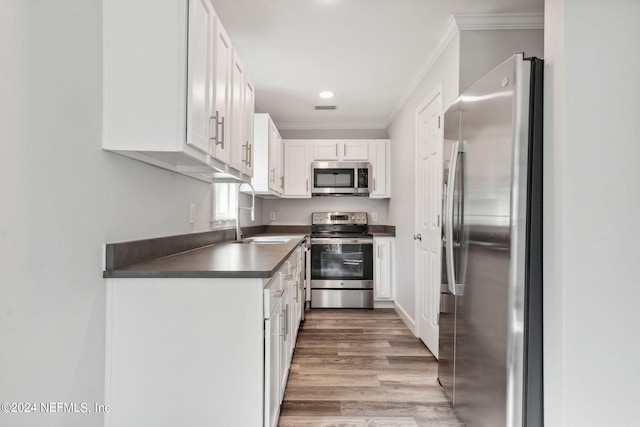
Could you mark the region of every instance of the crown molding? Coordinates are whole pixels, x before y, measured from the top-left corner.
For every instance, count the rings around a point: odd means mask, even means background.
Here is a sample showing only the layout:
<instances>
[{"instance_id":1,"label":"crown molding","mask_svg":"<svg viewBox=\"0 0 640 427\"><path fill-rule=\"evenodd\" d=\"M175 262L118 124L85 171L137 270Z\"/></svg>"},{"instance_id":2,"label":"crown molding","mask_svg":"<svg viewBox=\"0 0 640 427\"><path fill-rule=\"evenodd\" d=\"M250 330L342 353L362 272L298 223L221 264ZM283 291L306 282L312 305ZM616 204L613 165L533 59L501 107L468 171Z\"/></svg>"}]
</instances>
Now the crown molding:
<instances>
[{"instance_id":1,"label":"crown molding","mask_svg":"<svg viewBox=\"0 0 640 427\"><path fill-rule=\"evenodd\" d=\"M453 18L457 26L460 31L473 30L503 30L544 29L544 13L512 13L510 14L456 14Z\"/></svg>"},{"instance_id":2,"label":"crown molding","mask_svg":"<svg viewBox=\"0 0 640 427\"><path fill-rule=\"evenodd\" d=\"M415 91L420 83L422 82L430 70L459 31L455 19L451 17L439 42L431 53L425 58L416 74L406 87L397 103L385 121L385 128L389 126L393 120Z\"/></svg>"},{"instance_id":3,"label":"crown molding","mask_svg":"<svg viewBox=\"0 0 640 427\"><path fill-rule=\"evenodd\" d=\"M447 25L439 42L431 53L424 60L419 70L414 77L406 87L403 93L385 121L385 128L389 126L436 62L456 35L461 31L484 30L509 30L544 29L544 13L511 13L509 14L458 14L451 16Z\"/></svg>"}]
</instances>

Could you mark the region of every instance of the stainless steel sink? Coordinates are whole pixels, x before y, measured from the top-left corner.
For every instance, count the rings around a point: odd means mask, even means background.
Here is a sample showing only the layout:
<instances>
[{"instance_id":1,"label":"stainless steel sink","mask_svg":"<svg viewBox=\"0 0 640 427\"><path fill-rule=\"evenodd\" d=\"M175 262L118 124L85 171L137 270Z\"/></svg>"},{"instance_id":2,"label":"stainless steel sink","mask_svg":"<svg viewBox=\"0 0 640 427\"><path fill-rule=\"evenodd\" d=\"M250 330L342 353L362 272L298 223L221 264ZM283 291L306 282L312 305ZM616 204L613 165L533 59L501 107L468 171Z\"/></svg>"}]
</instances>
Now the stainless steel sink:
<instances>
[{"instance_id":1,"label":"stainless steel sink","mask_svg":"<svg viewBox=\"0 0 640 427\"><path fill-rule=\"evenodd\" d=\"M248 244L284 244L289 242L292 238L286 237L262 236L260 237L251 237L240 240L233 241L233 243Z\"/></svg>"}]
</instances>

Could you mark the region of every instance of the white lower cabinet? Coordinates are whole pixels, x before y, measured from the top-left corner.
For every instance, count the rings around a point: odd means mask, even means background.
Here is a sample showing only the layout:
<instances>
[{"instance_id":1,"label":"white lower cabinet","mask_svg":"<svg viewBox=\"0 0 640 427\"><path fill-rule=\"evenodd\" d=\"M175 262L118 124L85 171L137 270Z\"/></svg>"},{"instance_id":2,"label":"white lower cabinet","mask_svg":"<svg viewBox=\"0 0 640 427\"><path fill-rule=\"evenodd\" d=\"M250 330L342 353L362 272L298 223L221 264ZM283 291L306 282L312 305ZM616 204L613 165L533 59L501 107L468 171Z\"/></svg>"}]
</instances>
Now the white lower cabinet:
<instances>
[{"instance_id":1,"label":"white lower cabinet","mask_svg":"<svg viewBox=\"0 0 640 427\"><path fill-rule=\"evenodd\" d=\"M194 426L276 426L290 364L297 328L289 323L292 315L290 292L296 292L291 281L283 280L283 268L269 279L251 278L224 279L190 278L129 278L107 279L107 308L105 402L111 409L105 416L105 425L112 427L137 426L172 427L177 425ZM302 258L299 246L288 259L289 264L296 267Z\"/></svg>"},{"instance_id":2,"label":"white lower cabinet","mask_svg":"<svg viewBox=\"0 0 640 427\"><path fill-rule=\"evenodd\" d=\"M282 275L279 271L265 289L265 323L264 328L265 332L264 365L265 372L264 393L264 427L276 427L278 422L281 399L281 379L280 375L281 365L280 360L282 335L281 337L282 323L281 309L282 305Z\"/></svg>"},{"instance_id":3,"label":"white lower cabinet","mask_svg":"<svg viewBox=\"0 0 640 427\"><path fill-rule=\"evenodd\" d=\"M290 351L289 351L291 339L289 331L290 327L290 323L289 319L290 315L290 289L285 280L284 292L282 296L282 304L280 308L281 323L280 340L280 390L279 403L282 403L283 398L289 371L290 357Z\"/></svg>"},{"instance_id":4,"label":"white lower cabinet","mask_svg":"<svg viewBox=\"0 0 640 427\"><path fill-rule=\"evenodd\" d=\"M394 296L394 255L395 237L374 237L374 300L382 301L387 300L393 300Z\"/></svg>"}]
</instances>

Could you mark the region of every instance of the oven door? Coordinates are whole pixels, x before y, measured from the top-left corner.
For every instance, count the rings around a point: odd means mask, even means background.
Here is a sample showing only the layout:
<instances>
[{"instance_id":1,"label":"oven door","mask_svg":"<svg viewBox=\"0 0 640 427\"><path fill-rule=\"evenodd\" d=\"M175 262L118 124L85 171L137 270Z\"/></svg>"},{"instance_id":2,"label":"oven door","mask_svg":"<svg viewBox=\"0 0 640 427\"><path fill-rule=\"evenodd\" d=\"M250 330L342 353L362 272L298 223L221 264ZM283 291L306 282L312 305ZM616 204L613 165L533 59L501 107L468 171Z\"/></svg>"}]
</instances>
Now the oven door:
<instances>
[{"instance_id":1,"label":"oven door","mask_svg":"<svg viewBox=\"0 0 640 427\"><path fill-rule=\"evenodd\" d=\"M311 284L312 288L340 287L345 288L368 288L373 286L373 240L369 238L311 238Z\"/></svg>"}]
</instances>

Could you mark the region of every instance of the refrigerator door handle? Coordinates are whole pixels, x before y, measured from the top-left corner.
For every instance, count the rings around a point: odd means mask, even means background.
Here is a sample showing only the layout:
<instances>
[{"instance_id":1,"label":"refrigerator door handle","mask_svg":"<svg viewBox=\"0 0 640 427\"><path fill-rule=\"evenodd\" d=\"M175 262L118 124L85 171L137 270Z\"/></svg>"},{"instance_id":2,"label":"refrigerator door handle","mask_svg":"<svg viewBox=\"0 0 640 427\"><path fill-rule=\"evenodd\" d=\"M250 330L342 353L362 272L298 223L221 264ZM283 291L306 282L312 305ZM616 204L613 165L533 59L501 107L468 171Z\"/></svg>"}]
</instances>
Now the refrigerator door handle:
<instances>
[{"instance_id":1,"label":"refrigerator door handle","mask_svg":"<svg viewBox=\"0 0 640 427\"><path fill-rule=\"evenodd\" d=\"M462 141L456 141L453 145L451 150L450 163L448 174L445 207L445 231L444 239L446 243L445 250L446 266L447 270L448 286L449 292L453 295L461 295L457 291L458 287L456 285L454 257L453 220L453 209L456 171L458 166L458 156L461 151Z\"/></svg>"}]
</instances>

